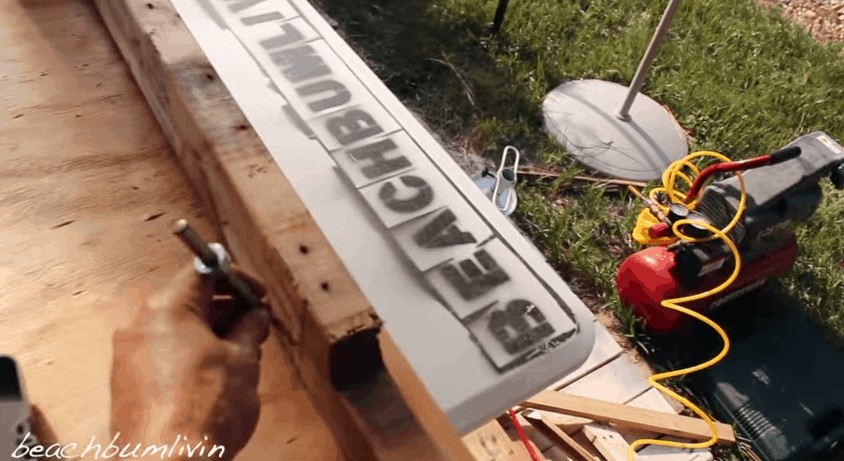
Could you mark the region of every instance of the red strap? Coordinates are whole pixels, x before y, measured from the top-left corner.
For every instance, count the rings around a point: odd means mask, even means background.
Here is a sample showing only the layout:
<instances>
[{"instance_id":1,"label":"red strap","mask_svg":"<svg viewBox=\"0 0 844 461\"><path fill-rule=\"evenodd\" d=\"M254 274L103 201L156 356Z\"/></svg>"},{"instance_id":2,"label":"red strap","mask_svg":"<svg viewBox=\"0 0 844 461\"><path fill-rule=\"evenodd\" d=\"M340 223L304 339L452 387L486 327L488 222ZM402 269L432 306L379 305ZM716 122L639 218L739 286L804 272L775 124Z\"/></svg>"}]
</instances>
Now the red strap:
<instances>
[{"instance_id":1,"label":"red strap","mask_svg":"<svg viewBox=\"0 0 844 461\"><path fill-rule=\"evenodd\" d=\"M514 411L511 408L509 411L509 415L516 428L516 429L521 440L531 457L532 461L545 461L544 458L540 457L536 452L533 447L530 443L521 425L518 420Z\"/></svg>"}]
</instances>

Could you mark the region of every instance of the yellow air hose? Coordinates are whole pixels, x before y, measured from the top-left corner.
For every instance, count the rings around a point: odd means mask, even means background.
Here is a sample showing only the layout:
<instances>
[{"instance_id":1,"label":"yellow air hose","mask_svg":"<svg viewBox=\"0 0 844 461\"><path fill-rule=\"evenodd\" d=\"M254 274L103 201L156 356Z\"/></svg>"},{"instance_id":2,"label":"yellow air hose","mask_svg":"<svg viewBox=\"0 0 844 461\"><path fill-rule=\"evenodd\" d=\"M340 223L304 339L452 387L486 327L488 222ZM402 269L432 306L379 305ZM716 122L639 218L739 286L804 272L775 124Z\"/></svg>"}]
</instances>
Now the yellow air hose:
<instances>
[{"instance_id":1,"label":"yellow air hose","mask_svg":"<svg viewBox=\"0 0 844 461\"><path fill-rule=\"evenodd\" d=\"M673 371L655 374L648 379L651 385L691 410L706 422L712 431L712 436L707 442L689 443L655 439L640 439L633 442L628 451L628 461L634 461L636 457L636 448L645 445L657 445L688 449L698 449L709 448L718 442L719 434L715 421L699 407L686 398L669 389L658 381L683 376L703 370L717 364L728 354L730 347L730 340L723 328L704 315L682 306L681 303L687 303L701 300L721 293L734 283L741 271L741 256L735 244L728 235L741 218L746 208L746 190L742 172L736 172L741 188L741 195L736 214L728 225L722 229L718 229L703 221L688 219L679 220L672 225L672 230L675 237L671 241L702 242L719 238L728 246L734 257L735 265L732 273L723 283L714 288L698 294L678 298L662 300L662 306L688 315L710 326L723 340L723 348L715 357L703 363L694 366ZM690 187L694 179L681 170L685 167L694 175L698 175L700 171L691 161L700 158L713 157L724 162L730 162L729 158L717 152L702 151L691 154L669 166L662 176L663 187L653 188L648 195L652 201L662 208L664 213L668 213L668 208L657 201L657 194L664 193L672 203L684 202L687 196L676 189L678 177ZM709 231L713 235L703 238L694 238L682 233L680 227L687 224L693 224ZM641 230L643 217L650 222L656 221L651 212L647 210L640 215L637 229ZM697 198L685 205L693 211L697 204Z\"/></svg>"}]
</instances>

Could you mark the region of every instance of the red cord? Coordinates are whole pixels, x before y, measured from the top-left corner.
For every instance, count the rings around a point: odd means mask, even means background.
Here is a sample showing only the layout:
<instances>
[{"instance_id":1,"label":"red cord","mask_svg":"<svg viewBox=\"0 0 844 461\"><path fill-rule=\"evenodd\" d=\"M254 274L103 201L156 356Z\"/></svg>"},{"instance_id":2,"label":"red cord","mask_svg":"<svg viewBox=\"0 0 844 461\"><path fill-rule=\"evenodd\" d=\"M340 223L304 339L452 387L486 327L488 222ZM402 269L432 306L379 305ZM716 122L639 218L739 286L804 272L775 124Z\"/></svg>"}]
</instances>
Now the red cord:
<instances>
[{"instance_id":1,"label":"red cord","mask_svg":"<svg viewBox=\"0 0 844 461\"><path fill-rule=\"evenodd\" d=\"M509 411L509 415L516 428L516 429L521 440L531 457L532 461L546 461L541 457L539 456L533 448L528 439L521 425L518 420L514 411L511 408Z\"/></svg>"}]
</instances>

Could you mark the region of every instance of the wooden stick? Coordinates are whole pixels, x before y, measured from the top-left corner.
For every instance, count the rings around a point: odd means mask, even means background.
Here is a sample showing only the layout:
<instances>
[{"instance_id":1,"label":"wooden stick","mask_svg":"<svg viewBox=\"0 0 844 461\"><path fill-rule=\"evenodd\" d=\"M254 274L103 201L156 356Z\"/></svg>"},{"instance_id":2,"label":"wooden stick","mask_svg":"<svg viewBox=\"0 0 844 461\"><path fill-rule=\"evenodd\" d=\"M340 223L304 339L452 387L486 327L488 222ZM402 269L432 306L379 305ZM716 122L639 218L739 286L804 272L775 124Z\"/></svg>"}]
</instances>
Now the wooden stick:
<instances>
[{"instance_id":1,"label":"wooden stick","mask_svg":"<svg viewBox=\"0 0 844 461\"><path fill-rule=\"evenodd\" d=\"M643 182L619 179L611 178L601 178L577 175L572 178L581 181L593 182L623 186L630 186L642 188L646 187L647 183ZM518 172L519 175L547 177L555 178L560 176L561 172L559 171L532 166L527 166L519 169Z\"/></svg>"},{"instance_id":2,"label":"wooden stick","mask_svg":"<svg viewBox=\"0 0 844 461\"><path fill-rule=\"evenodd\" d=\"M526 407L587 418L597 421L611 423L621 427L625 427L646 430L658 433L699 441L709 440L712 435L709 425L701 419L638 408L552 391L545 391L525 401L523 405ZM718 430L718 442L726 444L735 444L736 440L731 426L721 423L716 423Z\"/></svg>"},{"instance_id":3,"label":"wooden stick","mask_svg":"<svg viewBox=\"0 0 844 461\"><path fill-rule=\"evenodd\" d=\"M415 417L421 405L431 411L429 394L407 403L402 397L411 394L395 383L414 383L414 371L394 355L392 373L406 374L396 378L385 369L378 339L383 324L295 191L258 137L169 1L95 0L97 8L173 148L182 166L219 227L229 249L242 267L272 277L268 289L275 315L280 318L280 338L287 357L347 459L397 460L418 459L467 461L472 459L453 426L441 415ZM390 412L392 428L383 426L384 413ZM413 393L427 393L427 388L411 384Z\"/></svg>"}]
</instances>

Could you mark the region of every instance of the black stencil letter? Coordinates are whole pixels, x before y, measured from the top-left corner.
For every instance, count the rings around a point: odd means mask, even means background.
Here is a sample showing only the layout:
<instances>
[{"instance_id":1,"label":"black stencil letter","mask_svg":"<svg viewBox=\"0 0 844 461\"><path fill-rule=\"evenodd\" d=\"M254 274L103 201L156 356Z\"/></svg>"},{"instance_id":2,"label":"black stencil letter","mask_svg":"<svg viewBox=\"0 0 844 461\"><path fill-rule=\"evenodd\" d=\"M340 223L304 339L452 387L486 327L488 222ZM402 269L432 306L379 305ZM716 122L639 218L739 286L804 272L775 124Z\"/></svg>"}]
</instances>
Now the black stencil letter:
<instances>
[{"instance_id":1,"label":"black stencil letter","mask_svg":"<svg viewBox=\"0 0 844 461\"><path fill-rule=\"evenodd\" d=\"M292 82L297 82L330 74L330 70L324 63L323 59L319 56L315 54L315 50L310 45L302 45L297 47L271 52L270 56L273 62L280 68L287 79Z\"/></svg>"},{"instance_id":2,"label":"black stencil letter","mask_svg":"<svg viewBox=\"0 0 844 461\"><path fill-rule=\"evenodd\" d=\"M504 310L497 310L490 315L488 326L490 331L509 354L519 354L541 339L554 334L554 329L546 320L544 316L534 304L525 300L518 299L510 302ZM537 325L532 327L530 320Z\"/></svg>"},{"instance_id":3,"label":"black stencil letter","mask_svg":"<svg viewBox=\"0 0 844 461\"><path fill-rule=\"evenodd\" d=\"M397 212L405 213L414 212L424 208L432 202L434 195L433 190L427 182L421 178L414 176L406 175L399 178L405 186L413 188L417 190L417 194L408 199L401 200L394 198L398 191L395 185L390 182L385 182L379 192L379 197L385 204L390 209Z\"/></svg>"},{"instance_id":4,"label":"black stencil letter","mask_svg":"<svg viewBox=\"0 0 844 461\"><path fill-rule=\"evenodd\" d=\"M345 104L351 100L351 95L347 88L342 84L333 80L324 80L297 88L297 93L302 96L311 96L326 93L331 93L322 99L308 103L309 108L316 113Z\"/></svg>"},{"instance_id":5,"label":"black stencil letter","mask_svg":"<svg viewBox=\"0 0 844 461\"><path fill-rule=\"evenodd\" d=\"M447 265L441 269L441 273L464 300L472 300L487 293L491 290L509 280L509 276L505 273L485 250L481 249L474 253L476 259L487 272L485 273L469 258L458 263L465 276L453 265Z\"/></svg>"},{"instance_id":6,"label":"black stencil letter","mask_svg":"<svg viewBox=\"0 0 844 461\"><path fill-rule=\"evenodd\" d=\"M441 248L470 243L476 243L476 240L471 233L461 231L457 226L452 224L457 220L454 214L450 209L446 209L434 219L427 224L414 235L414 240L419 246L427 248Z\"/></svg>"},{"instance_id":7,"label":"black stencil letter","mask_svg":"<svg viewBox=\"0 0 844 461\"><path fill-rule=\"evenodd\" d=\"M286 46L304 39L304 35L300 32L290 23L285 23L280 26L284 33L273 37L262 40L258 43L266 50L269 50Z\"/></svg>"},{"instance_id":8,"label":"black stencil letter","mask_svg":"<svg viewBox=\"0 0 844 461\"><path fill-rule=\"evenodd\" d=\"M327 129L340 144L345 146L349 144L383 132L383 130L377 123L369 113L357 109L350 110L339 116L330 118L326 122Z\"/></svg>"},{"instance_id":9,"label":"black stencil letter","mask_svg":"<svg viewBox=\"0 0 844 461\"><path fill-rule=\"evenodd\" d=\"M385 154L398 148L398 146L390 139L385 139L350 151L349 154L355 161L361 162L366 160L369 164L361 169L362 173L369 179L373 179L412 166L405 156L399 155L392 158L386 158Z\"/></svg>"}]
</instances>

